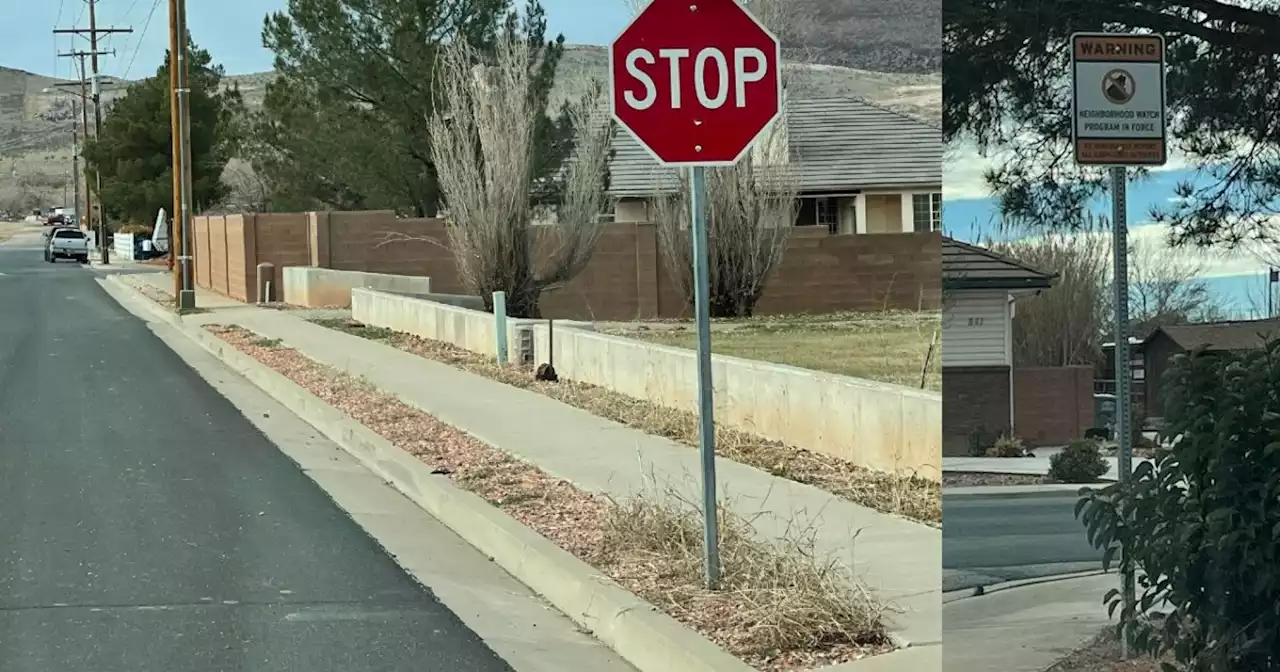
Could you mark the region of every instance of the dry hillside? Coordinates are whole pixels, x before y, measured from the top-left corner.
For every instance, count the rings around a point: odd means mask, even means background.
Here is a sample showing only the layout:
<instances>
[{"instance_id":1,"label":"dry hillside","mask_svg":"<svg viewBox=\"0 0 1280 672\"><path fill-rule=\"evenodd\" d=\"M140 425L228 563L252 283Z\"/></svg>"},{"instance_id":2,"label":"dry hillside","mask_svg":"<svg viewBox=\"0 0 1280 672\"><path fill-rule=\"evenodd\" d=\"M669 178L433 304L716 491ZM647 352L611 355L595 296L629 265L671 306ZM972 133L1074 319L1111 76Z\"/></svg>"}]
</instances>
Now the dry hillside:
<instances>
[{"instance_id":1,"label":"dry hillside","mask_svg":"<svg viewBox=\"0 0 1280 672\"><path fill-rule=\"evenodd\" d=\"M915 74L900 71L913 63L923 70L936 65L937 42L913 49L907 33L886 31L881 44L855 41L839 42L840 21L867 21L866 30L877 25L883 31L885 24L870 17L837 16L833 13L829 39L818 35L806 57L821 64L788 64L788 84L791 95L804 98L849 96L869 100L940 125L941 81L939 74ZM34 194L45 206L60 204L71 164L72 108L69 95L44 92L57 80L0 66L0 211L10 207L20 194ZM561 99L582 90L591 77L603 81L607 76L607 56L604 46L571 46L559 70L554 98ZM265 86L273 73L230 76L226 81L239 86L251 107L260 106ZM840 63L860 63L866 61L900 66L899 72L881 72L846 67ZM911 15L910 20L927 26L937 22L936 11L932 18L926 13ZM107 104L119 91L104 94ZM893 15L901 17L904 9L896 7ZM894 39L908 40L900 45Z\"/></svg>"}]
</instances>

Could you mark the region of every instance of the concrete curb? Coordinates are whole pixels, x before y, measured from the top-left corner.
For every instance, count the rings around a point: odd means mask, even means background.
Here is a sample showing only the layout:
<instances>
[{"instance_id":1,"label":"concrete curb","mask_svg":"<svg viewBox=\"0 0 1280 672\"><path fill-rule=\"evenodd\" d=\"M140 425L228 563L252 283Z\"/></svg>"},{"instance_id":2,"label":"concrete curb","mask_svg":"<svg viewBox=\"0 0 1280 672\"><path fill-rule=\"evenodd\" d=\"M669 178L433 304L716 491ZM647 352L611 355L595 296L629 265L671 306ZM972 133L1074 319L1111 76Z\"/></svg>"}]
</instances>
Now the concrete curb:
<instances>
[{"instance_id":1,"label":"concrete curb","mask_svg":"<svg viewBox=\"0 0 1280 672\"><path fill-rule=\"evenodd\" d=\"M1002 498L1030 497L1053 494L1061 495L1065 493L1078 494L1082 488L1099 488L1106 487L1110 482L1088 484L1056 484L1001 486L975 486L943 488L942 492L944 497L958 497L975 496Z\"/></svg>"},{"instance_id":2,"label":"concrete curb","mask_svg":"<svg viewBox=\"0 0 1280 672\"><path fill-rule=\"evenodd\" d=\"M279 374L200 327L188 326L180 316L159 306L115 276L98 280L118 302L138 305L142 311L174 327L315 428L508 572L620 655L640 672L754 672L752 667L628 591L592 567L477 496L454 485L446 476L433 474L431 468ZM853 672L922 669L911 661L919 660L921 649L908 648L829 669ZM902 656L902 667L894 667L892 662Z\"/></svg>"},{"instance_id":3,"label":"concrete curb","mask_svg":"<svg viewBox=\"0 0 1280 672\"><path fill-rule=\"evenodd\" d=\"M944 604L966 599L983 596L998 592L1024 587L1090 577L1113 573L1105 570L1093 570L1089 571L1008 581L989 585L946 592L942 595Z\"/></svg>"}]
</instances>

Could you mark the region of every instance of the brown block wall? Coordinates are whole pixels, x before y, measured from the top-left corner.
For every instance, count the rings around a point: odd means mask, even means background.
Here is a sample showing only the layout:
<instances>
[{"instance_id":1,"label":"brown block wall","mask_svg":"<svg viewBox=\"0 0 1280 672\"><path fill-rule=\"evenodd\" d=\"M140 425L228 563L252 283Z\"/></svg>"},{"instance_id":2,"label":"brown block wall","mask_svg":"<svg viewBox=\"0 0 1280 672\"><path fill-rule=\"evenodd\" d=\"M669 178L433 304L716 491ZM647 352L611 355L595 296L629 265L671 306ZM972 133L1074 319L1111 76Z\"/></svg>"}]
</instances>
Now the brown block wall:
<instances>
[{"instance_id":1,"label":"brown block wall","mask_svg":"<svg viewBox=\"0 0 1280 672\"><path fill-rule=\"evenodd\" d=\"M433 292L464 293L451 252L445 224L438 219L398 219L389 211L352 212L286 213L197 218L197 277L201 286L241 300L252 300L256 264L266 260L276 264L276 296L283 296L281 270L287 265L309 265L344 270L431 277ZM940 234L831 235L820 231L798 230L782 262L769 282L758 308L761 314L899 309L937 309L940 304ZM656 228L649 223L615 223L605 227L591 261L577 278L543 296L542 310L545 316L570 319L621 320L685 317L691 312L661 255ZM555 244L553 240L541 239L539 245Z\"/></svg>"},{"instance_id":2,"label":"brown block wall","mask_svg":"<svg viewBox=\"0 0 1280 672\"><path fill-rule=\"evenodd\" d=\"M996 366L977 366L973 367L948 367L943 369L943 455L948 456L963 456L968 454L970 436L978 430L992 436L1007 433L1010 428L1010 367Z\"/></svg>"},{"instance_id":3,"label":"brown block wall","mask_svg":"<svg viewBox=\"0 0 1280 672\"><path fill-rule=\"evenodd\" d=\"M1094 409L1093 396L1094 368L1087 366L1018 368L1014 372L1015 433L1029 445L1047 445L1064 444L1084 436L1084 431L1093 426Z\"/></svg>"}]
</instances>

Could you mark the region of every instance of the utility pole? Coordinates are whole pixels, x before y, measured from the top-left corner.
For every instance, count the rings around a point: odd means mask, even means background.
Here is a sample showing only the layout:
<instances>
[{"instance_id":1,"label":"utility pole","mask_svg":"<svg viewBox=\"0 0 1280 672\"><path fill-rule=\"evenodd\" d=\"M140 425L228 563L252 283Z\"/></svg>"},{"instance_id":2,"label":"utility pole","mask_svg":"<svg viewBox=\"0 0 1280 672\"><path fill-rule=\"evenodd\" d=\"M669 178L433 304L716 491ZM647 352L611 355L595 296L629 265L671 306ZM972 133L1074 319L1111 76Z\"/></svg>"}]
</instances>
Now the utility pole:
<instances>
[{"instance_id":1,"label":"utility pole","mask_svg":"<svg viewBox=\"0 0 1280 672\"><path fill-rule=\"evenodd\" d=\"M96 20L96 0L86 0L88 6L89 28L54 29L54 34L66 34L87 35L90 42L90 50L86 52L72 52L77 56L83 53L89 57L92 71L90 82L94 111L94 121L95 137L100 137L102 121L101 106L101 86L98 56L115 53L98 50L98 37L104 35L133 32L131 28L98 28ZM104 210L101 200L101 175L95 170L94 191L97 196L97 210L96 215L98 244L103 264L109 264L109 254L107 240L107 229Z\"/></svg>"},{"instance_id":2,"label":"utility pole","mask_svg":"<svg viewBox=\"0 0 1280 672\"><path fill-rule=\"evenodd\" d=\"M76 116L77 106L74 98L72 102L73 110L73 156L72 177L74 193L74 207L77 227L83 227L83 222L82 218L85 212L81 207L80 175L79 158L81 147L79 140L79 124Z\"/></svg>"},{"instance_id":3,"label":"utility pole","mask_svg":"<svg viewBox=\"0 0 1280 672\"><path fill-rule=\"evenodd\" d=\"M177 262L174 266L174 293L179 311L195 308L195 296L191 265L192 260L189 229L192 186L191 179L188 64L187 51L187 31L184 0L169 0L170 34L170 55L169 64L171 96L171 128L173 155L173 208L170 245L171 255Z\"/></svg>"}]
</instances>

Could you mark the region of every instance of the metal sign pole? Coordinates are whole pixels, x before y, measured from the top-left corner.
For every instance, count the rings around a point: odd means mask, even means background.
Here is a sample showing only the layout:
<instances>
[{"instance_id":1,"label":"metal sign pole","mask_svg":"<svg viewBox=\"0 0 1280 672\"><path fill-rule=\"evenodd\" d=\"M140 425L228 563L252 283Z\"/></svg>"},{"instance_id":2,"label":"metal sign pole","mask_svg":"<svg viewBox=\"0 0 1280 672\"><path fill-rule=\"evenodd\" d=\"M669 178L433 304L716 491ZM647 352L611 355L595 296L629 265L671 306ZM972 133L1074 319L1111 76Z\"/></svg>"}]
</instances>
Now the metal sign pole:
<instances>
[{"instance_id":1,"label":"metal sign pole","mask_svg":"<svg viewBox=\"0 0 1280 672\"><path fill-rule=\"evenodd\" d=\"M703 495L704 531L704 561L705 585L708 590L714 590L718 587L720 576L718 537L712 369L709 312L709 274L705 168L701 166L691 167L691 227L694 276L696 327L698 335L697 353L699 420L699 432Z\"/></svg>"},{"instance_id":2,"label":"metal sign pole","mask_svg":"<svg viewBox=\"0 0 1280 672\"><path fill-rule=\"evenodd\" d=\"M1131 362L1128 327L1129 317L1128 303L1126 191L1127 171L1126 167L1112 167L1110 176L1113 202L1113 230L1115 309L1115 341L1116 427L1119 481L1122 489L1127 489L1131 480L1132 468ZM1129 566L1122 574L1122 592L1124 609L1131 610L1136 602L1134 570ZM1132 629L1127 627L1122 638L1122 656L1127 660L1131 655L1131 643Z\"/></svg>"}]
</instances>

